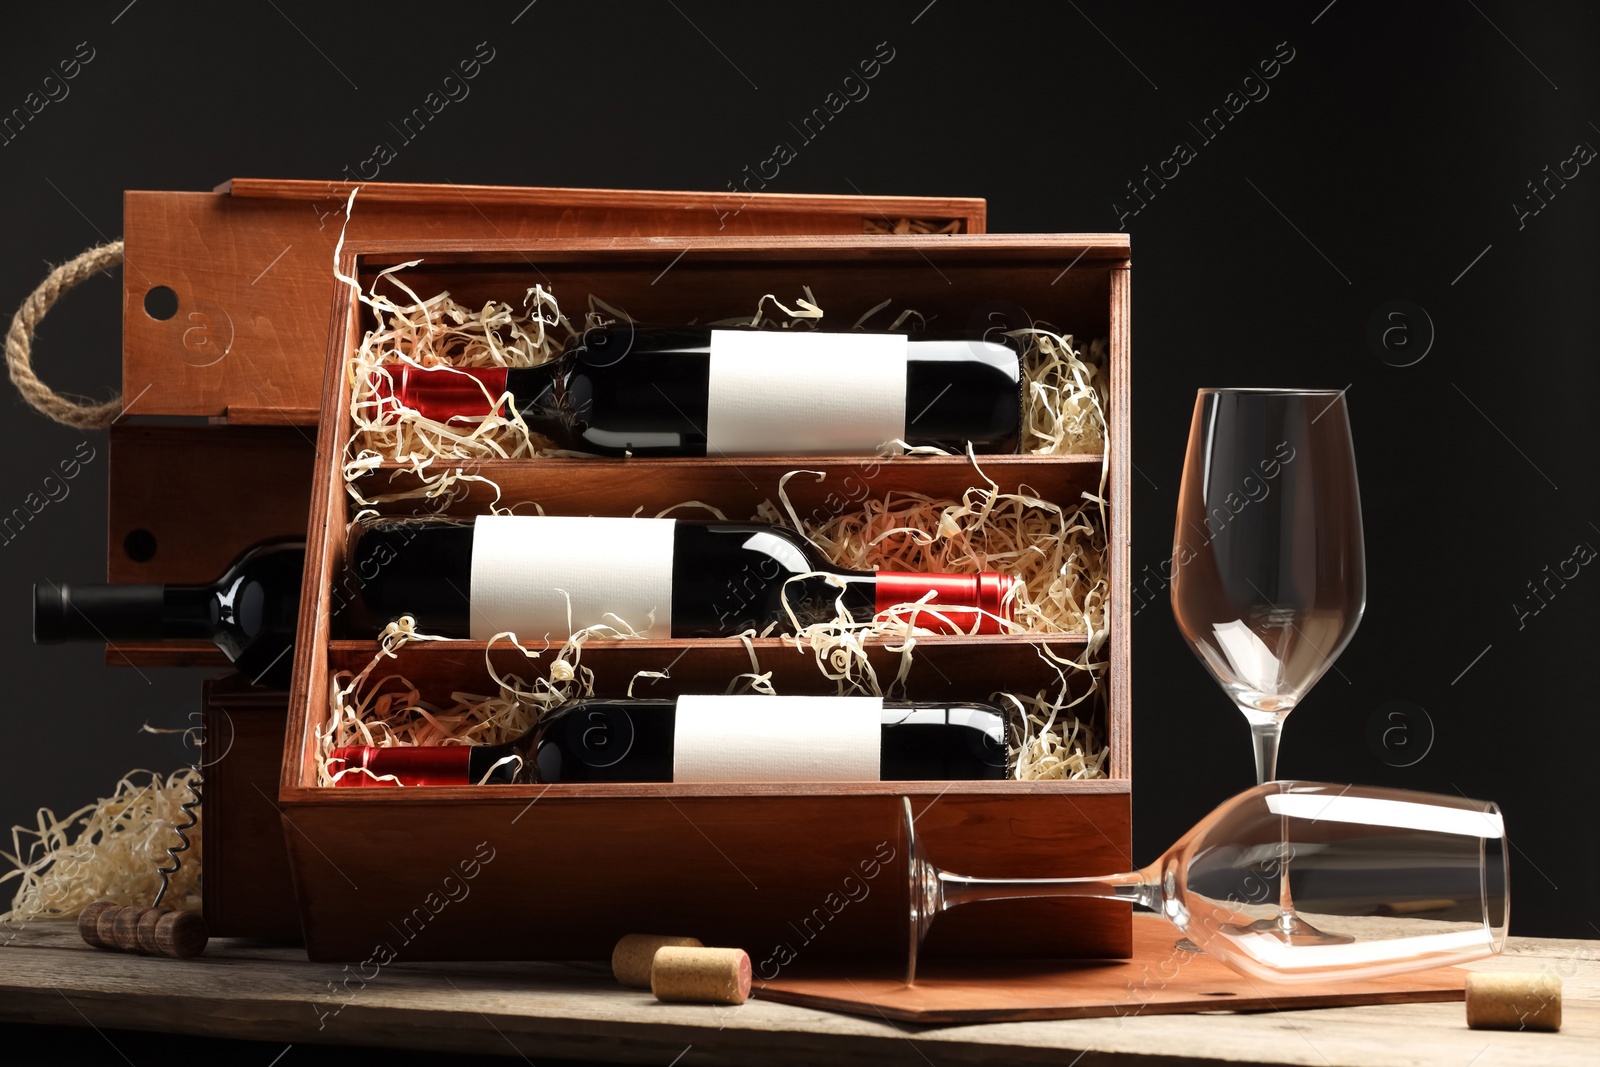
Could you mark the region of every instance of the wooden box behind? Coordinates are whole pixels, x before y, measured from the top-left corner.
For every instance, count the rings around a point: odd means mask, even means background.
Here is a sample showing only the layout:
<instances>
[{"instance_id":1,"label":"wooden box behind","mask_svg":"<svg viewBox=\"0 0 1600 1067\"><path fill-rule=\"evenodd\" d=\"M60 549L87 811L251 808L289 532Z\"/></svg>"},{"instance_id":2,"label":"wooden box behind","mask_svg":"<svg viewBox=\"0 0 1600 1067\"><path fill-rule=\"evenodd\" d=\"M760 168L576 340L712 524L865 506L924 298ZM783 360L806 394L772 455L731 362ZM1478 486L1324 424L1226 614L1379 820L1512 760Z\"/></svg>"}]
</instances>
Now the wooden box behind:
<instances>
[{"instance_id":1,"label":"wooden box behind","mask_svg":"<svg viewBox=\"0 0 1600 1067\"><path fill-rule=\"evenodd\" d=\"M308 510L330 306L337 295L328 283L334 245L344 227L357 241L425 235L460 240L660 234L803 234L891 229L910 219L963 233L984 232L985 203L975 198L830 196L363 183L358 213L345 218L350 183L239 178L209 192L131 191L125 195L124 343L123 380L129 416L109 430L108 582L200 583L213 579L248 546L268 538L303 534ZM288 694L265 694L226 678L207 685L203 712L207 745L207 800L204 807L205 911L214 933L223 936L298 936L299 926L275 803ZM107 663L143 666L227 665L209 641L145 642L107 646ZM158 319L152 291L170 289L177 311Z\"/></svg>"},{"instance_id":2,"label":"wooden box behind","mask_svg":"<svg viewBox=\"0 0 1600 1067\"><path fill-rule=\"evenodd\" d=\"M124 202L123 389L130 417L191 420L155 427L122 421L111 429L107 581L141 583L210 581L250 545L270 537L299 534L304 528L334 289L329 284L334 248L342 231L354 242L419 237L467 242L651 235L860 233L914 220L967 233L984 233L985 203L975 198L846 196L364 183L348 220L345 210L351 183L237 178L210 192L128 191ZM125 642L108 650L108 662L141 666L227 665L209 642ZM166 310L149 296L168 289L177 310L162 318Z\"/></svg>"},{"instance_id":3,"label":"wooden box behind","mask_svg":"<svg viewBox=\"0 0 1600 1067\"><path fill-rule=\"evenodd\" d=\"M887 295L958 329L986 306L1004 301L1081 338L1109 337L1109 507L1112 589L1104 727L1110 741L1109 779L1083 782L929 782L832 785L587 785L343 789L317 788L315 731L326 720L332 672L361 669L377 652L374 643L333 637L349 507L341 470L351 424L344 366L367 321L347 289L334 302L312 501L312 517L280 801L308 949L315 959L600 958L627 931L677 932L747 948L761 971L800 955L897 954L905 949L904 858L898 854L898 797L911 796L921 839L942 864L977 875L1046 876L1102 873L1129 867L1128 514L1128 247L1125 235L985 236L368 242L347 246L341 270L368 281L383 267L421 257L406 279L422 295L447 288L466 305L515 297L537 281L571 302L594 292L645 322L748 312L763 293L794 294L809 285L831 321L846 326ZM507 503L536 501L550 514L647 514L695 498L740 517L777 492L780 475L801 466L832 479L793 478L788 492L803 515L869 460L861 458L481 461L471 466L500 484ZM1092 901L1011 901L963 907L934 926L929 952L973 955L1120 956L1131 948L1127 905ZM983 699L998 687L1022 693L1055 686L1055 672L1038 653L1046 643L1063 657L1082 654L1083 638L997 637L919 639L907 689L911 699ZM719 691L750 662L737 640L590 641L581 654L602 695L621 696L637 671L670 669L649 695ZM1000 487L1070 504L1100 487L1101 457L991 456L982 468ZM486 682L481 643L410 643L386 664L436 701ZM872 494L903 490L956 497L978 479L966 458L899 458L876 463ZM777 638L754 642L780 693L828 691L812 659ZM871 651L881 676L891 677L898 654L878 646ZM373 473L374 489L405 481L399 464ZM522 656L496 648L493 658L508 668Z\"/></svg>"},{"instance_id":4,"label":"wooden box behind","mask_svg":"<svg viewBox=\"0 0 1600 1067\"><path fill-rule=\"evenodd\" d=\"M202 879L203 912L210 936L299 939L300 929L276 793L282 766L282 745L287 709L287 693L250 686L238 673L205 680L201 724L203 734Z\"/></svg>"}]
</instances>

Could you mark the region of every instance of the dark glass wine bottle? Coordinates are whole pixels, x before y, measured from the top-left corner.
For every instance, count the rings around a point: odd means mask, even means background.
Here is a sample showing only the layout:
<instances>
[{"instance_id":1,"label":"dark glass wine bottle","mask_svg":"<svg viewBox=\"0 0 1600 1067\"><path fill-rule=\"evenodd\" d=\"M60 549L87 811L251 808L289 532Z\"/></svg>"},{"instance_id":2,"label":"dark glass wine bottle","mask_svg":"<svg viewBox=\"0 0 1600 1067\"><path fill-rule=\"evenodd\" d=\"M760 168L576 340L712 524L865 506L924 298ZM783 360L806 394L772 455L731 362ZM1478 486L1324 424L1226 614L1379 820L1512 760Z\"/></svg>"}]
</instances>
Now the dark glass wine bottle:
<instances>
[{"instance_id":1,"label":"dark glass wine bottle","mask_svg":"<svg viewBox=\"0 0 1600 1067\"><path fill-rule=\"evenodd\" d=\"M351 746L333 751L329 768L339 786L681 782L786 782L1004 779L1007 775L1007 713L997 706L981 703L902 703L859 697L685 696L672 700L581 700L558 707L518 740L494 746Z\"/></svg>"},{"instance_id":2,"label":"dark glass wine bottle","mask_svg":"<svg viewBox=\"0 0 1600 1067\"><path fill-rule=\"evenodd\" d=\"M932 594L932 600L915 612L914 625L939 633L999 633L1010 616L1014 577L992 572L960 575L848 570L835 566L795 530L766 524L665 519L533 516L479 516L473 519L370 518L354 525L343 595L354 593L356 610L336 613L349 637L370 637L402 615L412 615L420 631L445 637L485 641L506 630L530 640L559 640L584 627L607 624L662 638L721 637L746 632L794 632L790 612L801 627L836 618L838 602L858 622Z\"/></svg>"},{"instance_id":3,"label":"dark glass wine bottle","mask_svg":"<svg viewBox=\"0 0 1600 1067\"><path fill-rule=\"evenodd\" d=\"M303 541L263 542L245 551L216 582L199 585L36 583L34 587L34 641L41 644L75 641L209 640L223 651L247 680L271 688L288 688L305 552Z\"/></svg>"},{"instance_id":4,"label":"dark glass wine bottle","mask_svg":"<svg viewBox=\"0 0 1600 1067\"><path fill-rule=\"evenodd\" d=\"M387 366L376 382L380 393L435 420L488 416L505 394L530 428L563 449L607 456L689 456L754 454L873 453L892 439L964 452L969 444L980 454L1018 450L1021 402L1019 353L1005 343L978 339L910 340L906 335L677 327L643 328L625 323L585 331L549 363L529 368L417 368L403 363Z\"/></svg>"}]
</instances>

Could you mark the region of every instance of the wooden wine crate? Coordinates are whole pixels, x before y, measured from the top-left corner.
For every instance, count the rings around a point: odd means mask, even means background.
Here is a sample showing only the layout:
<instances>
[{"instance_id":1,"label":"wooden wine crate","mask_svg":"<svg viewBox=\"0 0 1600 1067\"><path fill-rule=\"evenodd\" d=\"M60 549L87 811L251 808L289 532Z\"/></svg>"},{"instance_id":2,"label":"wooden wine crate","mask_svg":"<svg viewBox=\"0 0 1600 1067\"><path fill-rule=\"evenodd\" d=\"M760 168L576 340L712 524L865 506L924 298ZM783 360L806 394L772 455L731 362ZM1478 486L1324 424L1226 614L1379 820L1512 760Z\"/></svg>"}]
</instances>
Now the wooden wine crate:
<instances>
[{"instance_id":1,"label":"wooden wine crate","mask_svg":"<svg viewBox=\"0 0 1600 1067\"><path fill-rule=\"evenodd\" d=\"M354 240L397 239L419 234L462 241L660 234L807 234L892 229L906 219L969 234L984 232L985 201L973 198L826 196L365 183L357 213L345 220L349 183L238 178L209 191L130 191L125 194L124 343L123 383L128 412L110 431L107 581L122 582L207 582L256 541L304 532L311 491L316 431L334 290L328 285L336 240L345 224ZM260 692L230 678L208 683L203 708L207 754L203 831L205 915L218 936L298 937L299 926L282 834L288 832L275 808L288 694ZM227 660L207 641L108 645L107 663L146 666L225 666ZM165 319L153 316L145 303L153 290L171 289L177 309Z\"/></svg>"},{"instance_id":2,"label":"wooden wine crate","mask_svg":"<svg viewBox=\"0 0 1600 1067\"><path fill-rule=\"evenodd\" d=\"M250 545L267 538L301 533L307 508L332 301L331 268L351 183L236 178L209 192L128 191L124 203L123 390L128 412L111 430L107 581L135 583L209 582ZM912 220L965 233L984 232L985 201L973 198L836 196L363 183L346 232L352 242L421 237L466 242L595 236L860 233ZM144 666L227 665L224 657L208 642L128 642L108 649L108 663ZM149 294L170 289L177 309L163 319L151 315L167 311Z\"/></svg>"},{"instance_id":3,"label":"wooden wine crate","mask_svg":"<svg viewBox=\"0 0 1600 1067\"><path fill-rule=\"evenodd\" d=\"M332 627L351 507L340 470L351 428L346 364L369 320L346 287L334 290L305 575L280 800L307 948L314 959L603 958L625 932L682 933L747 948L760 974L794 959L847 954L899 955L905 948L906 887L896 819L902 794L911 798L921 840L938 863L972 875L1086 876L1130 867L1128 475L1129 247L1126 235L1080 235L839 236L357 241L346 244L340 270L369 284L381 268L420 258L405 280L423 296L446 288L465 305L516 298L536 281L571 303L593 292L648 323L748 313L762 293L792 295L809 285L831 321L846 326L885 297L935 317L943 329L985 324L992 308L1019 309L1081 339L1108 337L1110 620L1102 727L1111 741L1108 779L1076 782L931 782L804 785L638 784L342 789L317 786L315 730L327 720L331 673L363 668L377 652L373 642L336 639ZM871 466L870 491L958 496L977 479L965 457L480 461L468 464L504 489L503 503L536 502L549 514L647 514L695 498L743 519L761 498L777 499L778 478L801 466L828 476L792 478L787 488L800 514L830 506L827 495ZM1126 956L1131 949L1129 905L1098 900L981 902L952 912L932 928L929 952L979 956ZM983 636L919 638L906 694L913 700L983 699L996 690L1030 693L1057 683L1041 647L1071 659L1085 650L1082 637ZM601 695L621 696L637 671L663 672L636 696L720 691L751 664L738 640L590 640L581 653ZM986 456L982 468L997 485L1070 505L1100 488L1101 457ZM409 643L380 669L410 678L425 698L445 703L453 690L486 691L483 643ZM753 642L779 693L831 692L810 656L775 638ZM893 677L899 653L878 645L870 653L881 678ZM393 463L371 475L373 491L408 476ZM497 646L491 655L501 669L521 665L521 653ZM450 506L470 514L483 503L467 496Z\"/></svg>"}]
</instances>

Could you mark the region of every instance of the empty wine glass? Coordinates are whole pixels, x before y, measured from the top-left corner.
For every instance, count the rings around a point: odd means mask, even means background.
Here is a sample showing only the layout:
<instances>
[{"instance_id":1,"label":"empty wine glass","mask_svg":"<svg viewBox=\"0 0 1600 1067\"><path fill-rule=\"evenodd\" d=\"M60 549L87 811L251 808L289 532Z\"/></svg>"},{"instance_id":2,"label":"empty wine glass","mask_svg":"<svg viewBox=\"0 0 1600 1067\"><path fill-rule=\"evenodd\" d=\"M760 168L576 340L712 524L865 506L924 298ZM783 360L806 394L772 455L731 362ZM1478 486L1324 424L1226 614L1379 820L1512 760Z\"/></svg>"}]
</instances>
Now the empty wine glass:
<instances>
[{"instance_id":1,"label":"empty wine glass","mask_svg":"<svg viewBox=\"0 0 1600 1067\"><path fill-rule=\"evenodd\" d=\"M1249 721L1259 784L1275 778L1282 722L1343 650L1358 625L1366 601L1363 532L1351 434L1342 390L1202 389L1197 396L1179 496L1171 582L1172 608L1185 639ZM1261 920L1259 931L1285 940L1334 941L1298 914L1286 880L1278 912Z\"/></svg>"},{"instance_id":2,"label":"empty wine glass","mask_svg":"<svg viewBox=\"0 0 1600 1067\"><path fill-rule=\"evenodd\" d=\"M1333 977L1369 978L1470 961L1502 950L1508 922L1508 861L1502 816L1494 803L1418 792L1282 780L1259 785L1219 805L1153 863L1139 871L1103 877L1006 879L970 877L944 872L924 858L915 836L909 797L902 800L902 835L908 857L910 898L907 985L914 981L920 947L935 916L961 903L1005 898L1086 897L1131 901L1158 911L1208 952L1242 974L1271 981L1308 981ZM1258 925L1275 917L1290 878L1301 913L1333 936L1327 941L1282 939Z\"/></svg>"},{"instance_id":3,"label":"empty wine glass","mask_svg":"<svg viewBox=\"0 0 1600 1067\"><path fill-rule=\"evenodd\" d=\"M1197 395L1180 489L1171 573L1172 609L1185 639L1250 722L1259 783L1274 779L1282 722L1345 647L1359 623L1365 605L1365 570L1360 502L1348 416L1341 390L1201 389Z\"/></svg>"}]
</instances>

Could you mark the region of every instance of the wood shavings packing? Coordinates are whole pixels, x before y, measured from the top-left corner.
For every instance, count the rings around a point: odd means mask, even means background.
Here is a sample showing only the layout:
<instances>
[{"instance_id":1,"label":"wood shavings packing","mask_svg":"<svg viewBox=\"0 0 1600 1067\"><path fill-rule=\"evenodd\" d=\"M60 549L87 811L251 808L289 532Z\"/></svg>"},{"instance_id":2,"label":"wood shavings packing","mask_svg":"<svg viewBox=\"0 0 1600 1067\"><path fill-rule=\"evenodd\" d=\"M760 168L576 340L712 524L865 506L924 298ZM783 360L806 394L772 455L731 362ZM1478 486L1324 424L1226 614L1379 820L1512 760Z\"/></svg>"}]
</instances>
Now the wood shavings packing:
<instances>
[{"instance_id":1,"label":"wood shavings packing","mask_svg":"<svg viewBox=\"0 0 1600 1067\"><path fill-rule=\"evenodd\" d=\"M505 395L485 395L485 408L504 412L444 423L392 402L393 368L401 363L426 368L531 367L556 359L568 340L591 328L628 319L624 313L592 294L580 328L563 315L554 294L539 284L525 291L521 310L506 302L490 301L477 311L455 301L446 290L424 301L407 287L397 273L420 259L382 271L365 292L354 279L341 276L380 320L379 328L368 330L347 364L353 426L345 462L361 472L385 460L423 465L452 460L578 456L533 433ZM1089 454L1104 450L1105 340L1098 339L1081 349L1071 337L1037 326L1007 334L1023 344L1022 453L1037 455ZM807 288L791 309L770 293L760 296L755 316L716 320L710 326L753 326L767 329L814 328L825 316ZM926 322L924 315L906 308L887 322L889 332ZM387 281L411 298L400 304L380 290ZM891 442L907 454L945 454L935 447L906 448L902 442ZM886 299L854 323L857 329L890 305Z\"/></svg>"},{"instance_id":2,"label":"wood shavings packing","mask_svg":"<svg viewBox=\"0 0 1600 1067\"><path fill-rule=\"evenodd\" d=\"M373 660L361 672L337 671L329 688L330 716L317 732L319 785L334 785L348 770L330 775L327 761L334 749L349 745L492 745L514 740L538 722L541 715L567 701L595 695L593 671L581 664L582 649L590 639L623 636L605 626L580 631L550 658L546 670L530 679L496 670L488 653L503 641L518 649L530 666L540 663L548 649L530 649L508 634L496 635L485 650L486 674L497 690L489 696L454 690L446 706L424 700L418 688L398 673L380 673L379 667L409 641L439 639L417 632L409 616L387 627ZM1009 746L1012 777L1023 780L1104 778L1110 749L1089 719L1080 720L1072 709L1088 705L1104 664L1063 660L1042 649L1039 653L1054 665L1060 687L1031 694L995 693L991 698L1008 704L1018 712ZM836 674L840 695L889 696L863 654ZM725 692L776 695L769 671L763 671L749 633L741 636L752 668L730 679ZM627 688L630 697L637 682L660 676L660 672L639 672ZM1088 686L1074 685L1073 671L1088 679ZM903 665L910 665L908 642Z\"/></svg>"},{"instance_id":3,"label":"wood shavings packing","mask_svg":"<svg viewBox=\"0 0 1600 1067\"><path fill-rule=\"evenodd\" d=\"M848 568L968 573L996 569L1019 577L1009 632L1087 636L1086 651L1074 662L1040 649L1062 677L1058 691L1001 695L1020 711L1021 736L1011 739L1015 775L1028 780L1104 776L1109 749L1087 715L1082 721L1070 709L1093 708L1105 666L1097 657L1106 635L1107 560L1101 495L1064 508L1027 489L1003 494L970 456L983 485L952 501L905 493L864 501L860 510L811 523L801 521L780 485L780 505L764 501L754 518L799 529L835 563ZM360 296L384 325L366 334L350 363L354 427L344 476L351 495L362 504L444 495L466 480L495 483L452 461L558 455L530 433L514 411L463 426L439 423L403 408L398 420L375 418L381 396L375 384L387 364L527 367L553 359L576 330L542 285L526 291L522 311L494 301L475 313L443 293L423 301L395 275L413 262L388 269ZM323 756L345 744L501 743L521 735L549 706L593 693L592 680L576 668L585 640L628 633L580 631L552 659L550 674L531 687L520 678L502 679L485 663L500 692L487 697L456 693L451 707L434 708L398 674L370 678L379 662L408 640L429 639L404 620L386 633L382 650L364 672L334 679L329 720L319 742ZM1104 451L1105 341L1096 340L1082 350L1071 337L1036 325L1009 335L1023 343L1023 453L1038 455L1090 454ZM893 615L862 623L847 616L841 604L837 618L800 629L788 638L813 655L820 672L843 693L882 695L884 689L867 655L868 641L889 641L901 660L888 689L904 689L919 631ZM813 327L825 316L808 287L791 308L771 293L760 296L755 314L710 323L780 329ZM409 462L420 488L368 499L359 482L384 459ZM746 636L753 669L729 683L768 693L771 687ZM591 294L586 328L626 317ZM894 316L887 329L924 325L924 316L908 308ZM386 277L412 300L397 304L377 292ZM858 329L891 305L886 299L855 322ZM726 518L711 505L695 502L668 509L696 506ZM505 513L497 487L491 511Z\"/></svg>"},{"instance_id":4,"label":"wood shavings packing","mask_svg":"<svg viewBox=\"0 0 1600 1067\"><path fill-rule=\"evenodd\" d=\"M185 768L167 776L137 769L122 777L112 794L60 818L47 808L39 810L37 827L14 826L12 852L0 854L14 868L0 877L0 884L17 880L10 910L0 916L0 923L24 922L37 918L72 918L88 904L102 900L124 905L149 905L161 885L157 867L167 861L167 849L181 844L175 826L189 822L182 809L199 779L198 772ZM184 830L191 843L162 903L190 911L200 909L201 836L199 824Z\"/></svg>"}]
</instances>

